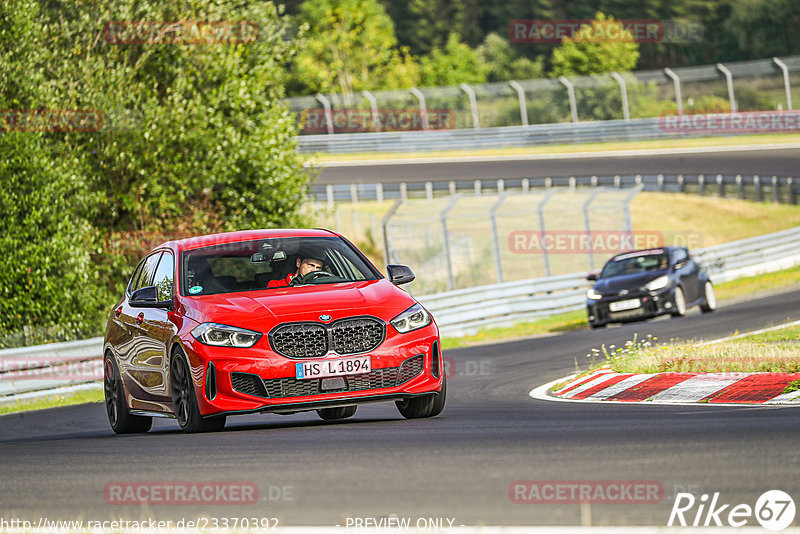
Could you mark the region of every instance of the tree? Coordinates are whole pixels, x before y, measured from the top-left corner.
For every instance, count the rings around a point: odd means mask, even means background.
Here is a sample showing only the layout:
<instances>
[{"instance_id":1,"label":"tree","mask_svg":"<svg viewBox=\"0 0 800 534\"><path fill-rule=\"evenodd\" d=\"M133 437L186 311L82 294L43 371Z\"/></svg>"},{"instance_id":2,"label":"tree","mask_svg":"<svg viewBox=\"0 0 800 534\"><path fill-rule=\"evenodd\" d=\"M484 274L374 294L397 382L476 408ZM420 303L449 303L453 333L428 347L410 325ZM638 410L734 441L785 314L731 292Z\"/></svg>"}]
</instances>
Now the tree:
<instances>
[{"instance_id":1,"label":"tree","mask_svg":"<svg viewBox=\"0 0 800 534\"><path fill-rule=\"evenodd\" d=\"M518 80L533 79L543 77L543 58L539 57L535 62L525 57L518 56L507 40L495 33L490 33L476 51L485 67L487 82L502 82L514 79Z\"/></svg>"},{"instance_id":2,"label":"tree","mask_svg":"<svg viewBox=\"0 0 800 534\"><path fill-rule=\"evenodd\" d=\"M560 46L553 51L552 64L552 76L578 76L612 72L627 72L635 67L639 56L638 45L631 34L618 22L599 11L589 25L583 25L578 35L573 38L565 37Z\"/></svg>"},{"instance_id":3,"label":"tree","mask_svg":"<svg viewBox=\"0 0 800 534\"><path fill-rule=\"evenodd\" d=\"M335 92L349 94L360 90L401 88L415 85L418 78L417 66L407 49L398 49L392 20L377 0L308 0L302 5L298 20L307 27L305 39L294 60L293 71L297 85L305 88L305 92Z\"/></svg>"},{"instance_id":4,"label":"tree","mask_svg":"<svg viewBox=\"0 0 800 534\"><path fill-rule=\"evenodd\" d=\"M477 52L461 41L457 33L451 33L446 44L443 49L434 48L430 55L422 57L420 63L421 85L426 86L455 85L462 83L484 83L486 79L486 67Z\"/></svg>"}]
</instances>

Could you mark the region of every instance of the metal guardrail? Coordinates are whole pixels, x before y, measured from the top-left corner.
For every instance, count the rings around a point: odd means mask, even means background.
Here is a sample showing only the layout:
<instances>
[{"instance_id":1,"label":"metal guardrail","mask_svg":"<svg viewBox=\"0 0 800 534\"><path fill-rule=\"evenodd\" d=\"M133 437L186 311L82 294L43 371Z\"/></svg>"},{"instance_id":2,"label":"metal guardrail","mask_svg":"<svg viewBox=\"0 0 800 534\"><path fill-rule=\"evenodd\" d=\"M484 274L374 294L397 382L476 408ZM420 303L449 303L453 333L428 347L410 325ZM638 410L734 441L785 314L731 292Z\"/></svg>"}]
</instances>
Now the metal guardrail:
<instances>
[{"instance_id":1,"label":"metal guardrail","mask_svg":"<svg viewBox=\"0 0 800 534\"><path fill-rule=\"evenodd\" d=\"M483 327L498 326L525 320L529 320L583 308L585 304L584 295L590 284L585 280L585 272L558 276L490 285L419 297L417 298L434 316L442 334L450 336L460 336L477 330ZM744 277L791 267L800 264L800 226L792 229L693 251L693 255L707 270L716 284Z\"/></svg>"},{"instance_id":2,"label":"metal guardrail","mask_svg":"<svg viewBox=\"0 0 800 534\"><path fill-rule=\"evenodd\" d=\"M421 303L433 313L442 334L450 336L459 336L482 327L500 325L584 308L584 293L589 285L583 272L551 277L495 284L418 297ZM21 397L46 396L77 384L95 383L102 378L102 337L87 340L0 350L0 403L12 402ZM713 280L717 283L789 267L800 264L800 226L792 229L697 250L692 253L710 272Z\"/></svg>"},{"instance_id":3,"label":"metal guardrail","mask_svg":"<svg viewBox=\"0 0 800 534\"><path fill-rule=\"evenodd\" d=\"M431 200L437 197L462 193L479 195L509 192L520 192L524 194L534 189L547 189L557 187L611 187L619 189L641 186L643 191L676 192L688 192L704 195L793 204L797 204L798 185L794 177L789 176L713 174L646 174L624 175L558 176L540 178L490 179L466 181L440 181L311 185L310 196L317 202L325 202L332 210L337 202L353 202L374 200L380 202L391 199L427 198Z\"/></svg>"},{"instance_id":4,"label":"metal guardrail","mask_svg":"<svg viewBox=\"0 0 800 534\"><path fill-rule=\"evenodd\" d=\"M306 135L296 137L299 151L305 153L325 152L335 154L385 152L407 152L441 150L469 150L557 144L573 144L597 142L707 136L708 132L675 131L663 128L661 118L640 118L642 119L544 124L473 129L338 134Z\"/></svg>"}]
</instances>

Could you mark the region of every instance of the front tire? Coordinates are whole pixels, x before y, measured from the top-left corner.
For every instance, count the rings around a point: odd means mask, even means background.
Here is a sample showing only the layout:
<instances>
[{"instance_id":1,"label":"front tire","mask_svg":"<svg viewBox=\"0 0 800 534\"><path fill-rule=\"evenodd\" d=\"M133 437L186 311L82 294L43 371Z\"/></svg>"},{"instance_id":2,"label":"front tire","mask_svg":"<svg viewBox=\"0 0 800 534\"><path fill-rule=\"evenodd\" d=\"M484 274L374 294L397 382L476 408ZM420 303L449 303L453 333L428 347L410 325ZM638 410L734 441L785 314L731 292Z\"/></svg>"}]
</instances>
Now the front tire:
<instances>
[{"instance_id":1,"label":"front tire","mask_svg":"<svg viewBox=\"0 0 800 534\"><path fill-rule=\"evenodd\" d=\"M145 433L152 428L152 417L132 415L128 412L121 377L112 354L106 354L104 361L104 382L105 404L108 418L111 428L116 434Z\"/></svg>"},{"instance_id":2,"label":"front tire","mask_svg":"<svg viewBox=\"0 0 800 534\"><path fill-rule=\"evenodd\" d=\"M710 281L706 281L704 285L704 302L700 306L702 313L708 313L712 312L716 310L717 306L716 298L714 290L713 285Z\"/></svg>"},{"instance_id":3,"label":"front tire","mask_svg":"<svg viewBox=\"0 0 800 534\"><path fill-rule=\"evenodd\" d=\"M358 406L352 405L354 406L348 406L333 408L326 408L315 410L320 418L327 421L345 419L353 416L356 412Z\"/></svg>"},{"instance_id":4,"label":"front tire","mask_svg":"<svg viewBox=\"0 0 800 534\"><path fill-rule=\"evenodd\" d=\"M426 418L435 416L440 414L444 408L446 400L446 377L443 377L442 387L439 393L412 398L401 401L396 401L396 405L401 415L407 419Z\"/></svg>"},{"instance_id":5,"label":"front tire","mask_svg":"<svg viewBox=\"0 0 800 534\"><path fill-rule=\"evenodd\" d=\"M673 301L673 310L671 313L671 315L676 318L686 316L686 304L685 295L681 287L676 287L674 294Z\"/></svg>"},{"instance_id":6,"label":"front tire","mask_svg":"<svg viewBox=\"0 0 800 534\"><path fill-rule=\"evenodd\" d=\"M214 432L222 430L226 422L226 416L218 416L204 419L200 413L186 357L181 350L176 350L173 356L170 368L170 388L175 418L184 433Z\"/></svg>"}]
</instances>

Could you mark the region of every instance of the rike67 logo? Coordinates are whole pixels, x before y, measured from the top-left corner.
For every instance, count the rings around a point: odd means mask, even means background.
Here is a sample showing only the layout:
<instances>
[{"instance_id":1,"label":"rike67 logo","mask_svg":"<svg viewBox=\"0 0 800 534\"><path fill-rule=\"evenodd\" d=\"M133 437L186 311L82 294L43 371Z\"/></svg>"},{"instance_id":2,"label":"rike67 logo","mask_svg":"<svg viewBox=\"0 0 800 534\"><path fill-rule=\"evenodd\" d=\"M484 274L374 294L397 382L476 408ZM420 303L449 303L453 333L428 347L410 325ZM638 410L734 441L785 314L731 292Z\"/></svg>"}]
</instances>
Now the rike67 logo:
<instances>
[{"instance_id":1,"label":"rike67 logo","mask_svg":"<svg viewBox=\"0 0 800 534\"><path fill-rule=\"evenodd\" d=\"M698 499L692 493L677 493L667 526L702 526L706 527L713 526L721 527L727 525L734 527L741 527L748 524L754 525L754 520L764 528L771 531L783 530L792 523L795 517L795 504L791 496L780 490L771 490L762 494L757 500L753 508L748 504L733 504L720 502L720 492L715 492L709 500L709 494L702 494Z\"/></svg>"}]
</instances>

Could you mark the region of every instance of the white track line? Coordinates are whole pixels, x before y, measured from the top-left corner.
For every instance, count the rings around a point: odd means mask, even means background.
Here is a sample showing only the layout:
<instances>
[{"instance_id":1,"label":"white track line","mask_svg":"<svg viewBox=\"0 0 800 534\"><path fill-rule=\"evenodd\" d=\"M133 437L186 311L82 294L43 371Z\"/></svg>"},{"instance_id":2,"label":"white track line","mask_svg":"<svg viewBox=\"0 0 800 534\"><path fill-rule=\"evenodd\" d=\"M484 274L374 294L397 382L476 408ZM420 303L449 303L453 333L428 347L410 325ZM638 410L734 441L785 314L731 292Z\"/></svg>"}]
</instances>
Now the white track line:
<instances>
[{"instance_id":1,"label":"white track line","mask_svg":"<svg viewBox=\"0 0 800 534\"><path fill-rule=\"evenodd\" d=\"M590 152L567 152L535 154L501 155L471 156L452 156L379 159L339 161L327 161L305 162L304 167L349 167L391 165L408 165L434 163L500 162L507 161L523 161L602 158L641 156L659 155L737 152L745 151L768 150L800 149L800 143L787 143L783 144L745 145L698 147L614 150Z\"/></svg>"}]
</instances>

